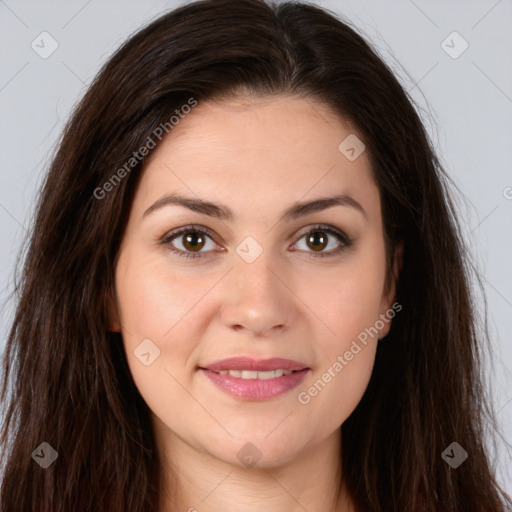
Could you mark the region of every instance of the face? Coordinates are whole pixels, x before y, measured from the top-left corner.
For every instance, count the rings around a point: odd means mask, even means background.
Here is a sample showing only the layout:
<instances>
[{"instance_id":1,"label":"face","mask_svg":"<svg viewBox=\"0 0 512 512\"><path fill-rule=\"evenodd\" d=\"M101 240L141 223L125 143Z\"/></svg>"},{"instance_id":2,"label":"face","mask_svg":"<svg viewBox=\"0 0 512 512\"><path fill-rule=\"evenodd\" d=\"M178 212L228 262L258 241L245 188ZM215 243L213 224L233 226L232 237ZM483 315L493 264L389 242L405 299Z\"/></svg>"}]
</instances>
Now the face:
<instances>
[{"instance_id":1,"label":"face","mask_svg":"<svg viewBox=\"0 0 512 512\"><path fill-rule=\"evenodd\" d=\"M269 100L234 100L200 104L181 121L153 153L138 186L117 261L115 304L111 313L111 329L121 332L133 381L152 412L152 417L159 439L184 441L191 449L237 465L247 462L239 454L257 456L260 468L293 460L306 450L333 436L361 399L371 376L378 339L388 333L395 290L385 288L386 257L378 187L373 180L367 153L349 150L355 144L341 143L356 130L320 103L291 96ZM176 196L217 205L194 204L176 203ZM229 364L221 361L233 357L253 360ZM263 373L225 373L229 368L254 372L259 368ZM313 202L338 196L338 201ZM275 357L293 361L268 361Z\"/></svg>"}]
</instances>

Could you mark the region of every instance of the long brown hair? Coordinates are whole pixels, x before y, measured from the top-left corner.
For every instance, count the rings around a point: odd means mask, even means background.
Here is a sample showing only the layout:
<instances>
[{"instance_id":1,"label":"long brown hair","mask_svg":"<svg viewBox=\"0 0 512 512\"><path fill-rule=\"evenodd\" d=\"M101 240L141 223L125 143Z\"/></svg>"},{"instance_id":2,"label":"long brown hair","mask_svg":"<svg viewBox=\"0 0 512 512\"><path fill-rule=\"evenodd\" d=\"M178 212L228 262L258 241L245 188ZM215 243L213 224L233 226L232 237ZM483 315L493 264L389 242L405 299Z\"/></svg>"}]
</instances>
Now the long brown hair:
<instances>
[{"instance_id":1,"label":"long brown hair","mask_svg":"<svg viewBox=\"0 0 512 512\"><path fill-rule=\"evenodd\" d=\"M510 498L498 487L486 453L484 433L495 422L482 380L482 353L488 346L487 329L480 328L469 284L473 269L460 234L446 176L436 156L413 103L390 70L348 23L313 5L288 2L271 4L262 0L205 0L184 5L158 18L129 39L104 66L68 121L39 197L31 233L22 255L24 265L16 275L14 289L17 306L3 361L4 375L0 399L6 410L0 438L4 462L0 499L4 512L158 511L160 464L149 419L149 411L131 378L120 335L107 331L107 296L113 289L116 257L144 160L138 161L104 193L97 192L190 97L200 101L230 97L240 91L262 96L289 94L320 100L357 127L364 140L380 192L389 263L400 240L404 243L403 264L397 287L397 300L403 307L385 340L379 342L373 374L362 401L342 426L343 468L352 497L360 511L501 511ZM454 470L440 455L454 440L470 454L467 460ZM45 441L59 456L46 470L36 463L32 453Z\"/></svg>"}]
</instances>

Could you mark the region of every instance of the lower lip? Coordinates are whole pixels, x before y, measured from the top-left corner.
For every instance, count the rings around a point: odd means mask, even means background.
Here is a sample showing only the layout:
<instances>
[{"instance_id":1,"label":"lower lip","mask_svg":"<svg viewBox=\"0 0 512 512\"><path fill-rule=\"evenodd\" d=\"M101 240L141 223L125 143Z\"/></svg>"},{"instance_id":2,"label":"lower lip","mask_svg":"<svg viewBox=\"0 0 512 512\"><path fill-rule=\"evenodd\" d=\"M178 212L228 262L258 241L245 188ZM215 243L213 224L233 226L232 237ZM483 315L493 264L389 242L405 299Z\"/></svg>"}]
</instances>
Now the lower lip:
<instances>
[{"instance_id":1,"label":"lower lip","mask_svg":"<svg viewBox=\"0 0 512 512\"><path fill-rule=\"evenodd\" d=\"M221 390L233 396L250 400L259 400L268 399L282 394L298 386L304 379L309 370L309 368L294 372L288 375L265 380L255 379L245 379L237 378L227 375L222 375L207 369L200 368L201 372L205 375Z\"/></svg>"}]
</instances>

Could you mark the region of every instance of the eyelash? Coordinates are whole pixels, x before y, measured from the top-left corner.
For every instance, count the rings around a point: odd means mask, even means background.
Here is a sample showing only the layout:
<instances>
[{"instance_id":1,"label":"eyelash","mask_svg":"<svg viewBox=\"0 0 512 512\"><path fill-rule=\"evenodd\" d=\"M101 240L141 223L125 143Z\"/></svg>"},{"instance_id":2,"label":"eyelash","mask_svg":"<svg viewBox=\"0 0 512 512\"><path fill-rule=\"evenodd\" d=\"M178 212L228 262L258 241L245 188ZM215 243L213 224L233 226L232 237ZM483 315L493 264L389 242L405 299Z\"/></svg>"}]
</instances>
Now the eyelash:
<instances>
[{"instance_id":1,"label":"eyelash","mask_svg":"<svg viewBox=\"0 0 512 512\"><path fill-rule=\"evenodd\" d=\"M199 233L207 236L213 240L213 232L207 228L191 225L178 229L166 234L160 241L160 243L167 246L169 250L180 257L187 259L193 259L203 257L201 252L197 253L192 253L183 251L172 246L171 242L175 239L182 235L190 233ZM309 256L313 258L325 258L335 256L352 246L353 242L345 233L331 226L319 224L301 233L296 243L307 235L318 231L332 235L338 239L342 244L340 247L333 251L325 253L310 253Z\"/></svg>"}]
</instances>

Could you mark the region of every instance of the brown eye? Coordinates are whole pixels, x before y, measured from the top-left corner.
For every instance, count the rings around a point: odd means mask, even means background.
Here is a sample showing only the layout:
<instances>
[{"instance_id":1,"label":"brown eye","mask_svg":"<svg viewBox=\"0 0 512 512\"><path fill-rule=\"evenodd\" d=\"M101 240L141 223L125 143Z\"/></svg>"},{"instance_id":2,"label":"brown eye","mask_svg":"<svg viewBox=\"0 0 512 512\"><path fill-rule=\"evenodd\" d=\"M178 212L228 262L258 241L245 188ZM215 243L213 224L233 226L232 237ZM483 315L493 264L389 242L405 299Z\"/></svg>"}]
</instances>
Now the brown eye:
<instances>
[{"instance_id":1,"label":"brown eye","mask_svg":"<svg viewBox=\"0 0 512 512\"><path fill-rule=\"evenodd\" d=\"M336 228L328 226L317 226L302 233L301 238L294 245L294 249L298 249L303 250L308 253L312 257L327 257L334 256L338 254L352 246L353 242L346 234ZM305 248L299 246L303 238L305 241ZM330 248L327 252L326 248Z\"/></svg>"},{"instance_id":2,"label":"brown eye","mask_svg":"<svg viewBox=\"0 0 512 512\"><path fill-rule=\"evenodd\" d=\"M172 232L166 235L161 241L161 243L167 246L174 253L181 257L190 258L195 258L202 257L202 253L207 252L216 248L216 244L213 242L212 235L203 228L202 229L194 228L189 226ZM211 245L212 246L208 247L208 242L210 241Z\"/></svg>"},{"instance_id":3,"label":"brown eye","mask_svg":"<svg viewBox=\"0 0 512 512\"><path fill-rule=\"evenodd\" d=\"M324 249L327 244L328 237L326 236L324 232L320 231L314 231L307 235L307 245L316 251L320 251Z\"/></svg>"},{"instance_id":4,"label":"brown eye","mask_svg":"<svg viewBox=\"0 0 512 512\"><path fill-rule=\"evenodd\" d=\"M190 232L185 235L182 235L183 245L187 250L195 251L199 250L204 246L205 240L204 236L199 231L193 231L195 232Z\"/></svg>"},{"instance_id":5,"label":"brown eye","mask_svg":"<svg viewBox=\"0 0 512 512\"><path fill-rule=\"evenodd\" d=\"M299 249L305 251L312 257L326 257L335 256L345 250L352 246L353 242L346 234L336 228L328 226L317 226L303 233L298 242L293 245L293 250ZM205 257L209 253L216 250L217 245L213 240L213 234L206 228L196 228L192 226L188 226L169 233L161 240L161 243L167 246L170 251L181 257L188 258L198 258ZM304 238L305 242L305 248L297 247ZM324 250L334 243L329 251ZM212 244L208 248L208 242Z\"/></svg>"}]
</instances>

